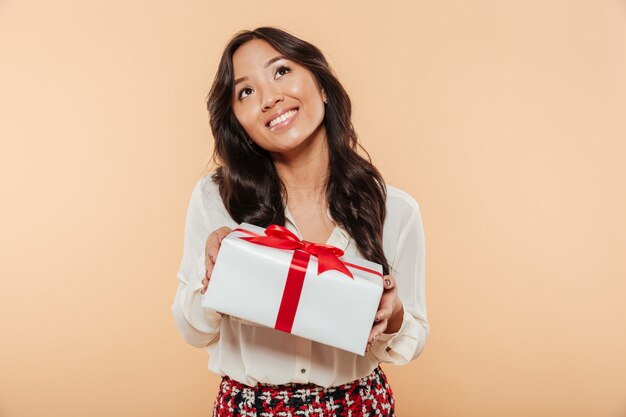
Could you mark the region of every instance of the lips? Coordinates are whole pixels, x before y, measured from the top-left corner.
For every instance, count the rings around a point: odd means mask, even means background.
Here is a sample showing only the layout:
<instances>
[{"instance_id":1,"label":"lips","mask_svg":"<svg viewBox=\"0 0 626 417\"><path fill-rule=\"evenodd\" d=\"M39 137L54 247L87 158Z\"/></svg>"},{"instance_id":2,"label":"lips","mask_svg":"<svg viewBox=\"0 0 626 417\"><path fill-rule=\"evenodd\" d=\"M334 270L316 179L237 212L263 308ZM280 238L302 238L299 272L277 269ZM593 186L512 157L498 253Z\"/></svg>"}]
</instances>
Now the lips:
<instances>
[{"instance_id":1,"label":"lips","mask_svg":"<svg viewBox=\"0 0 626 417\"><path fill-rule=\"evenodd\" d=\"M290 107L292 108L287 108L279 110L270 117L264 125L270 129L284 122L289 120L297 114L298 107ZM286 120L280 120L283 115L287 116L282 118ZM277 119L279 119L277 124L275 121ZM288 115L285 113L290 113L294 113ZM272 126L272 122L274 122L273 124Z\"/></svg>"}]
</instances>

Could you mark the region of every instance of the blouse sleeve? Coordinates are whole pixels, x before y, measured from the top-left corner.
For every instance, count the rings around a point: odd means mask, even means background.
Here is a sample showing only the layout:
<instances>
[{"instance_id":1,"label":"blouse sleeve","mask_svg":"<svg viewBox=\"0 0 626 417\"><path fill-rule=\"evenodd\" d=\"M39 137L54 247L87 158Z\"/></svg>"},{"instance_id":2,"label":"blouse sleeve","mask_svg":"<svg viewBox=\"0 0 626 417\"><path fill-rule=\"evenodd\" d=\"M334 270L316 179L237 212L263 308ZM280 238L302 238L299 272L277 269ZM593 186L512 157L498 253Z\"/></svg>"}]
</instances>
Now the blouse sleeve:
<instances>
[{"instance_id":1,"label":"blouse sleeve","mask_svg":"<svg viewBox=\"0 0 626 417\"><path fill-rule=\"evenodd\" d=\"M205 243L210 232L220 225L211 225L204 205L202 191L204 179L199 180L192 193L185 221L183 256L177 275L178 279L178 286L172 306L172 311L175 323L183 339L188 343L197 347L204 347L217 342L220 328L221 316L218 312L201 306L202 295L200 291L202 287L202 280L206 274L205 263Z\"/></svg>"},{"instance_id":2,"label":"blouse sleeve","mask_svg":"<svg viewBox=\"0 0 626 417\"><path fill-rule=\"evenodd\" d=\"M417 202L412 200L413 211L400 234L396 254L391 266L391 272L397 280L399 298L402 302L404 310L403 320L400 328L397 333L390 334L382 333L373 344L370 351L379 361L400 365L405 364L416 358L423 350L429 331L429 325L426 313L425 290L425 241L422 220Z\"/></svg>"}]
</instances>

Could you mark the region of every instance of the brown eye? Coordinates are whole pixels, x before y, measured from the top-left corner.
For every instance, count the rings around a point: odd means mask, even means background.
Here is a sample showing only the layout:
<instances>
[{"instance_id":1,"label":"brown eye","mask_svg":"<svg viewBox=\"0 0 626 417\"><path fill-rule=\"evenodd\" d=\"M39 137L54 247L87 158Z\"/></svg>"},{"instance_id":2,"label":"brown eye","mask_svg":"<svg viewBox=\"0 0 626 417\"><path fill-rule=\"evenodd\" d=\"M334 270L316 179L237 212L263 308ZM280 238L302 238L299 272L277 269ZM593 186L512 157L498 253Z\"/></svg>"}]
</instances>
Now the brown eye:
<instances>
[{"instance_id":1,"label":"brown eye","mask_svg":"<svg viewBox=\"0 0 626 417\"><path fill-rule=\"evenodd\" d=\"M281 76L286 74L287 73L291 71L292 70L288 67L283 65L284 66L281 66L277 69L276 74Z\"/></svg>"},{"instance_id":2,"label":"brown eye","mask_svg":"<svg viewBox=\"0 0 626 417\"><path fill-rule=\"evenodd\" d=\"M244 88L240 91L238 99L239 97L240 101L241 99L246 97L248 95L252 93L252 89L247 87L245 88ZM244 97L243 94L246 93L246 94Z\"/></svg>"}]
</instances>

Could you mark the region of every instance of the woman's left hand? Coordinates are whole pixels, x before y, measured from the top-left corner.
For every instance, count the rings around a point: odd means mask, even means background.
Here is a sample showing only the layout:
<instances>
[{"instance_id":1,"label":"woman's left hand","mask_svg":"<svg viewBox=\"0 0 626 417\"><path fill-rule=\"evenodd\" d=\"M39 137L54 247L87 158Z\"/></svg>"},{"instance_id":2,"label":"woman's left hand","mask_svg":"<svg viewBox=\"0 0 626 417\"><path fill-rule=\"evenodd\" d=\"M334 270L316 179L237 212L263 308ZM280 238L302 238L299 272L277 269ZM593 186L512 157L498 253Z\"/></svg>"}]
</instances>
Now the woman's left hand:
<instances>
[{"instance_id":1,"label":"woman's left hand","mask_svg":"<svg viewBox=\"0 0 626 417\"><path fill-rule=\"evenodd\" d=\"M391 275L384 275L383 280L384 290L380 302L373 326L368 339L368 343L366 351L368 351L374 341L383 333L396 333L400 328L403 317L403 308L402 303L398 295L397 282L395 278Z\"/></svg>"}]
</instances>

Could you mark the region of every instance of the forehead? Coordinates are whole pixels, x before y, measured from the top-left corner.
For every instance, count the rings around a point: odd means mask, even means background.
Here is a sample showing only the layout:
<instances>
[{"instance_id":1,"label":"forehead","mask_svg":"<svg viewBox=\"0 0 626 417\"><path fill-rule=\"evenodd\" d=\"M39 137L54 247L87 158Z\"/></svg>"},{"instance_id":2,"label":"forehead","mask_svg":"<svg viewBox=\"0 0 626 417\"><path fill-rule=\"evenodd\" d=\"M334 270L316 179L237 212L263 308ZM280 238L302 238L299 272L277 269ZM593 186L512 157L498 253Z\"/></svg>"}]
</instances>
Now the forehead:
<instances>
[{"instance_id":1,"label":"forehead","mask_svg":"<svg viewBox=\"0 0 626 417\"><path fill-rule=\"evenodd\" d=\"M244 76L245 76L250 72L257 70L262 70L265 63L273 58L281 55L280 53L264 40L258 39L253 39L240 46L233 55L233 66L235 79Z\"/></svg>"}]
</instances>

